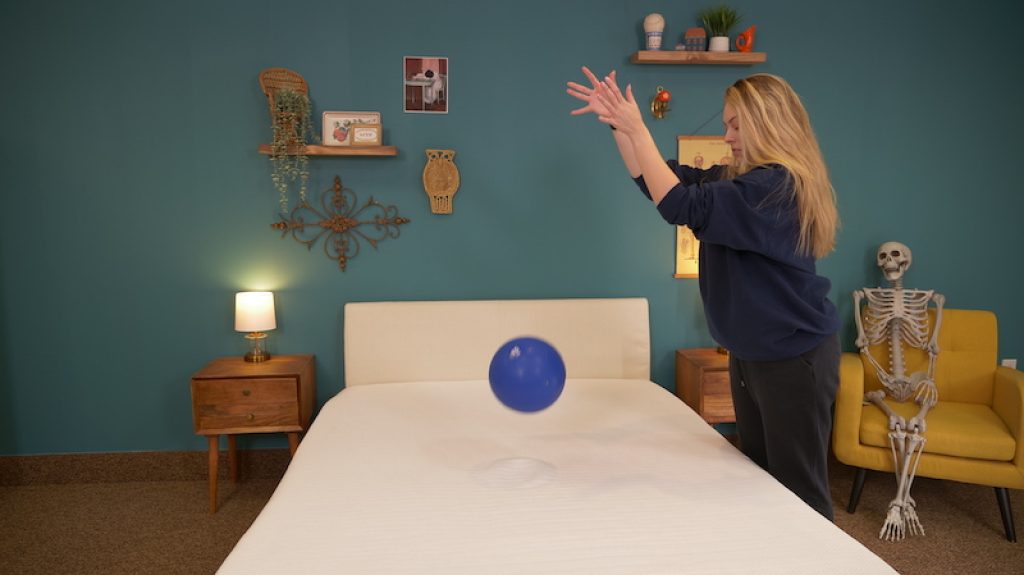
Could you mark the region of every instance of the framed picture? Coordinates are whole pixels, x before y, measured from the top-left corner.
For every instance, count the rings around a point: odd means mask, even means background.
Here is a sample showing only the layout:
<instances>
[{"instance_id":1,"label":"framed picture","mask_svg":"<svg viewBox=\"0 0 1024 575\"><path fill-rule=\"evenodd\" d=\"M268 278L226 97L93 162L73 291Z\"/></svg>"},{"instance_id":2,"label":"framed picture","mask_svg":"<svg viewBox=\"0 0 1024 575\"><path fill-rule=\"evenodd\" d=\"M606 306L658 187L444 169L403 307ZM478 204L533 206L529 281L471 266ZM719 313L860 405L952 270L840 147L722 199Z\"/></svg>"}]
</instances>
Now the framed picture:
<instances>
[{"instance_id":1,"label":"framed picture","mask_svg":"<svg viewBox=\"0 0 1024 575\"><path fill-rule=\"evenodd\" d=\"M447 57L433 57L405 56L403 63L403 110L408 113L448 113L450 97L449 90L449 65Z\"/></svg>"},{"instance_id":2,"label":"framed picture","mask_svg":"<svg viewBox=\"0 0 1024 575\"><path fill-rule=\"evenodd\" d=\"M372 146L381 144L381 133L382 129L380 124L352 124L349 129L349 137L352 146Z\"/></svg>"},{"instance_id":3,"label":"framed picture","mask_svg":"<svg viewBox=\"0 0 1024 575\"><path fill-rule=\"evenodd\" d=\"M678 164L707 169L715 165L724 165L732 162L732 151L730 145L724 141L724 136L678 136ZM674 278L697 278L699 274L699 241L687 226L677 226L675 251L676 257Z\"/></svg>"},{"instance_id":4,"label":"framed picture","mask_svg":"<svg viewBox=\"0 0 1024 575\"><path fill-rule=\"evenodd\" d=\"M377 112L357 112L335 111L324 111L323 115L322 130L322 143L327 146L348 146L352 145L351 129L353 125L358 124L366 125L370 124L381 125L381 114Z\"/></svg>"}]
</instances>

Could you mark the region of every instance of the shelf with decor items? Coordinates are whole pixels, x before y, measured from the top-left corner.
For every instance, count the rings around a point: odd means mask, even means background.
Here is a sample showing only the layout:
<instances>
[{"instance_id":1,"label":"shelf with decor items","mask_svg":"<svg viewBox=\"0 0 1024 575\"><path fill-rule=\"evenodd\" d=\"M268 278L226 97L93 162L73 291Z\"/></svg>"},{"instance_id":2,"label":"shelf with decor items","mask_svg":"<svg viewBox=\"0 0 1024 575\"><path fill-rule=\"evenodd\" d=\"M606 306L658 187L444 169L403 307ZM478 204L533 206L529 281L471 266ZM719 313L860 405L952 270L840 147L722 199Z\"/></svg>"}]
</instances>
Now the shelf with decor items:
<instances>
[{"instance_id":1,"label":"shelf with decor items","mask_svg":"<svg viewBox=\"0 0 1024 575\"><path fill-rule=\"evenodd\" d=\"M670 50L642 50L634 53L629 60L634 64L663 64L686 65L749 65L766 62L767 54L763 52L725 52Z\"/></svg>"},{"instance_id":2,"label":"shelf with decor items","mask_svg":"<svg viewBox=\"0 0 1024 575\"><path fill-rule=\"evenodd\" d=\"M310 156L374 156L379 157L392 156L396 156L398 151L396 146L387 146L383 145L373 146L327 146L310 144L305 146L305 155ZM271 146L267 144L260 144L258 150L260 154L268 155L272 155ZM294 155L297 150L289 149L289 155Z\"/></svg>"}]
</instances>

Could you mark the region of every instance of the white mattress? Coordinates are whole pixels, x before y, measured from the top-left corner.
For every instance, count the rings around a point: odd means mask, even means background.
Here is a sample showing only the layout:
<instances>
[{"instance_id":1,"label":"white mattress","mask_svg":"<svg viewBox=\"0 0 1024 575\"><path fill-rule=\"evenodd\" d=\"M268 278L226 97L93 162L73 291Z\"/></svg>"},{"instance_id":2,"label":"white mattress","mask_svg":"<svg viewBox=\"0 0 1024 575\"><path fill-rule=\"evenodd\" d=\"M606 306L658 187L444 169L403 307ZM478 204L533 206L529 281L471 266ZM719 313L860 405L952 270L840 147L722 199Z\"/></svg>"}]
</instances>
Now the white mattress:
<instances>
[{"instance_id":1,"label":"white mattress","mask_svg":"<svg viewBox=\"0 0 1024 575\"><path fill-rule=\"evenodd\" d=\"M742 455L679 400L658 385L644 380L572 380L552 408L527 415L506 409L493 396L486 381L398 383L349 387L324 405L273 497L218 571L223 575L260 573L403 574L616 574L696 573L863 574L896 573L868 549L823 518Z\"/></svg>"}]
</instances>

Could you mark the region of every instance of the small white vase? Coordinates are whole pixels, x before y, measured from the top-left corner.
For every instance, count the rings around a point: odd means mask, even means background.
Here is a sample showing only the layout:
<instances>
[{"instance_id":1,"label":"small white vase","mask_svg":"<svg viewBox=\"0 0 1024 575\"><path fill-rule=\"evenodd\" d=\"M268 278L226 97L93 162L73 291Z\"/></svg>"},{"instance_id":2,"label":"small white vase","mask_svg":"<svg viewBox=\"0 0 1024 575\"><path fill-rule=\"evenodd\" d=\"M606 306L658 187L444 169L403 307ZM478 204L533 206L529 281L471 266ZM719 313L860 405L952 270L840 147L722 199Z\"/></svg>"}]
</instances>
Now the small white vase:
<instances>
[{"instance_id":1,"label":"small white vase","mask_svg":"<svg viewBox=\"0 0 1024 575\"><path fill-rule=\"evenodd\" d=\"M709 41L708 51L717 52L730 52L729 40L729 36L716 36L710 38Z\"/></svg>"}]
</instances>

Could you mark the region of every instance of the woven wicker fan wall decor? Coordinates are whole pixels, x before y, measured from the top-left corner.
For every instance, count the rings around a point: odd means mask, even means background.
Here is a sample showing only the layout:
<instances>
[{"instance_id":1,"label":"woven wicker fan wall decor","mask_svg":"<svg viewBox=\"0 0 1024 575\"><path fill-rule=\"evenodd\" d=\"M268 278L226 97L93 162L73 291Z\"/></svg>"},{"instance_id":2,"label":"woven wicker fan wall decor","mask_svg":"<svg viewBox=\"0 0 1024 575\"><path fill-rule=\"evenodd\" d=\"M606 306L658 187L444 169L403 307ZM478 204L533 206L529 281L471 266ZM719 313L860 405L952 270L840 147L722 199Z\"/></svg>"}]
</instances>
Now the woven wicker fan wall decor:
<instances>
[{"instance_id":1,"label":"woven wicker fan wall decor","mask_svg":"<svg viewBox=\"0 0 1024 575\"><path fill-rule=\"evenodd\" d=\"M308 96L308 85L301 75L291 70L284 68L270 68L262 71L259 76L260 86L267 98L269 111L273 121L275 109L274 95L277 90L291 90Z\"/></svg>"}]
</instances>

